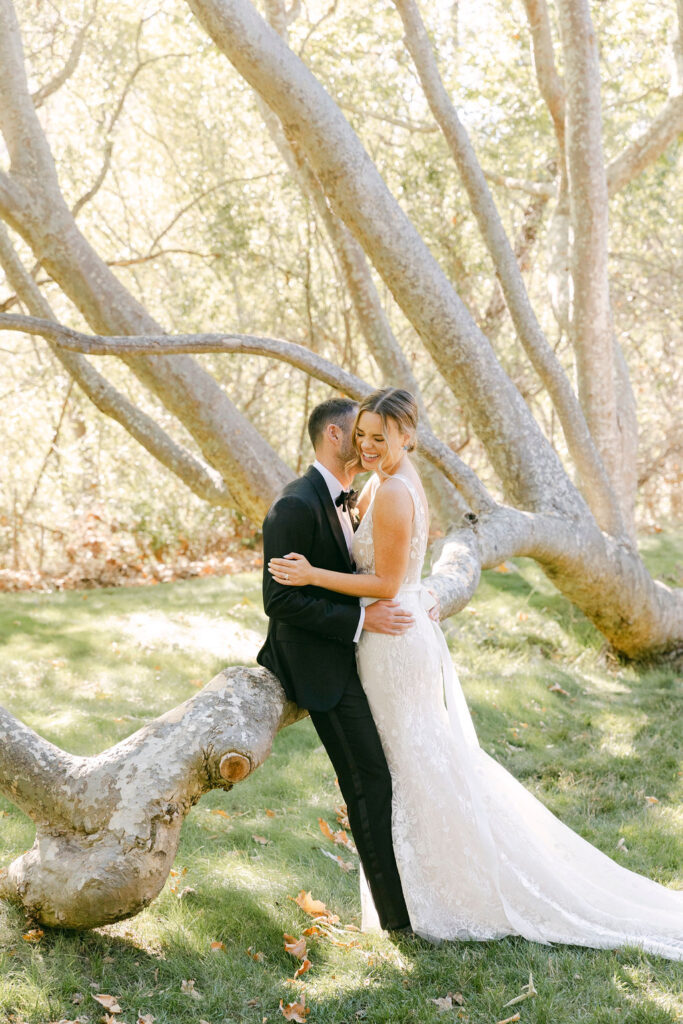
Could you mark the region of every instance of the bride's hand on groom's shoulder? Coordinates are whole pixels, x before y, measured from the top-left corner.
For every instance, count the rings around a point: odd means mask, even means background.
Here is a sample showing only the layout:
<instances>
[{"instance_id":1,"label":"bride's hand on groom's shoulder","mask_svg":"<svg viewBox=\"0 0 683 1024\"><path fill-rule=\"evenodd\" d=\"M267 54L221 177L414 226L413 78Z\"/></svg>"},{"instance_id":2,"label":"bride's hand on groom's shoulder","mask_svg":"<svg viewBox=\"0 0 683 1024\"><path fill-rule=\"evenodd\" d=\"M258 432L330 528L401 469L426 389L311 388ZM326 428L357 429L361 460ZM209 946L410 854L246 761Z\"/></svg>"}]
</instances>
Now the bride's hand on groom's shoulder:
<instances>
[{"instance_id":1,"label":"bride's hand on groom's shoulder","mask_svg":"<svg viewBox=\"0 0 683 1024\"><path fill-rule=\"evenodd\" d=\"M281 558L271 558L268 564L268 571L277 582L285 586L303 586L313 583L313 568L304 555L291 552Z\"/></svg>"}]
</instances>

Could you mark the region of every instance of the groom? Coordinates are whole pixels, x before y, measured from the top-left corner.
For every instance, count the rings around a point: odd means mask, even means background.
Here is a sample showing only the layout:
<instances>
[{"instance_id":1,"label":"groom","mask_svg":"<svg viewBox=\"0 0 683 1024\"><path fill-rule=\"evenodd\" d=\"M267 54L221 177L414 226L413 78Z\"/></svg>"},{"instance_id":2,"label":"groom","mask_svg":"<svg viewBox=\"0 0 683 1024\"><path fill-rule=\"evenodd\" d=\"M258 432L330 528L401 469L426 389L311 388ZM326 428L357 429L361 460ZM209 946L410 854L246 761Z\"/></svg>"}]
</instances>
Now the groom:
<instances>
[{"instance_id":1,"label":"groom","mask_svg":"<svg viewBox=\"0 0 683 1024\"><path fill-rule=\"evenodd\" d=\"M350 552L353 530L347 495L358 468L351 432L358 406L348 399L333 398L317 406L309 416L308 431L317 459L304 476L286 486L269 511L263 525L264 553L263 598L269 621L267 639L256 660L278 677L288 698L307 710L335 769L348 812L350 826L383 929L400 930L410 926L393 850L391 831L391 778L377 732L356 668L355 645L363 629L375 632L395 634L408 630L414 619L394 601L378 601L362 609L357 598L312 587L285 587L276 582L267 571L268 560L296 550L317 566L341 572L355 571Z\"/></svg>"}]
</instances>

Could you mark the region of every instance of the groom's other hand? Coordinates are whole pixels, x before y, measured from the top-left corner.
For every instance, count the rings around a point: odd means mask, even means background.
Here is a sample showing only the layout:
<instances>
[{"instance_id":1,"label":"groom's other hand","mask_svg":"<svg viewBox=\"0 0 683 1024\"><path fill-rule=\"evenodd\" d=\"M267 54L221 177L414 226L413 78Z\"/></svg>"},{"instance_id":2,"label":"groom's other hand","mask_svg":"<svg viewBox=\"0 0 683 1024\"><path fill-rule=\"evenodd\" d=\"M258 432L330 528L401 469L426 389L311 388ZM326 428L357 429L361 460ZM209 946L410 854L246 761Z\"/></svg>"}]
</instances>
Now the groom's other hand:
<instances>
[{"instance_id":1,"label":"groom's other hand","mask_svg":"<svg viewBox=\"0 0 683 1024\"><path fill-rule=\"evenodd\" d=\"M395 635L399 635L410 629L414 622L413 615L401 608L398 600L379 600L365 607L365 617L363 625L363 629L370 632Z\"/></svg>"}]
</instances>

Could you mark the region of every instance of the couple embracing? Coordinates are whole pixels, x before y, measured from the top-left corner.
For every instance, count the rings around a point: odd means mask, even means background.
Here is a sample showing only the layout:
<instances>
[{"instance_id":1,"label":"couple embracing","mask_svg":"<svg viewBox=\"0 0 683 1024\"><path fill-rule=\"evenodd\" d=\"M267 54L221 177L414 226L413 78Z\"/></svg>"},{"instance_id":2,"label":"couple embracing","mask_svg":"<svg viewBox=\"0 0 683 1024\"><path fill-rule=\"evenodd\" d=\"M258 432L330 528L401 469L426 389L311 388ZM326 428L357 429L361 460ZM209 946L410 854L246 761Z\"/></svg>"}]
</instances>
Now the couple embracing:
<instances>
[{"instance_id":1,"label":"couple embracing","mask_svg":"<svg viewBox=\"0 0 683 1024\"><path fill-rule=\"evenodd\" d=\"M311 414L308 428L316 459L304 476L285 487L264 521L264 603L270 627L258 661L277 675L288 697L307 710L335 768L361 862L363 926L418 934L428 940L489 939L516 934L537 942L561 942L603 948L631 945L674 959L683 959L683 892L671 890L621 867L564 825L480 747L441 629L432 617L434 600L420 582L428 537L428 506L419 475L409 455L416 445L417 411L413 397L404 390L384 387L358 404L337 397L321 404ZM349 491L354 475L372 472L354 508Z\"/></svg>"}]
</instances>

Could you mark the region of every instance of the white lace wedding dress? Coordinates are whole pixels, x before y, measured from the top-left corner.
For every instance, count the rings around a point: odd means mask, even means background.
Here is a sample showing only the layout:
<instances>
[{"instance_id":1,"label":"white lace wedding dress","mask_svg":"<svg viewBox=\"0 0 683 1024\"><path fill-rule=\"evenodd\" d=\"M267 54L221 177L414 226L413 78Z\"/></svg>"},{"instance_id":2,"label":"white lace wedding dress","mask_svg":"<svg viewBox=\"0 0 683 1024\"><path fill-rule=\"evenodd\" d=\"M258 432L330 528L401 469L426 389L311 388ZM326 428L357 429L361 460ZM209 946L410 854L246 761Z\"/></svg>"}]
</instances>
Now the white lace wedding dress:
<instances>
[{"instance_id":1,"label":"white lace wedding dress","mask_svg":"<svg viewBox=\"0 0 683 1024\"><path fill-rule=\"evenodd\" d=\"M683 959L683 891L671 890L620 866L560 822L509 773L481 749L440 628L426 614L431 598L420 582L428 531L427 511L412 481L396 473L409 490L415 507L409 565L398 600L415 615L415 627L399 637L363 632L357 653L359 672L384 748L393 780L393 842L412 928L425 939L489 939L515 934L541 943L556 942L606 948L629 945L673 959ZM372 502L354 536L353 553L358 572L374 572ZM369 889L361 878L364 931L378 925Z\"/></svg>"}]
</instances>

